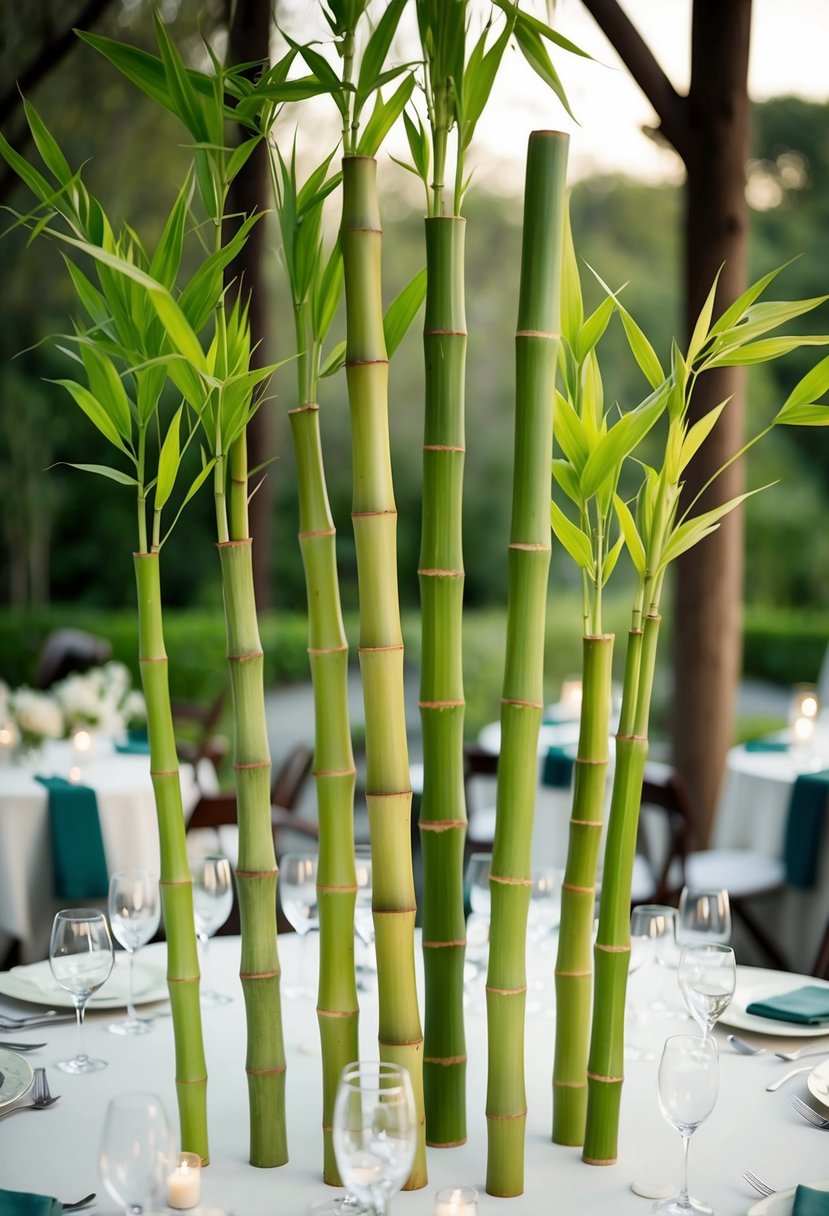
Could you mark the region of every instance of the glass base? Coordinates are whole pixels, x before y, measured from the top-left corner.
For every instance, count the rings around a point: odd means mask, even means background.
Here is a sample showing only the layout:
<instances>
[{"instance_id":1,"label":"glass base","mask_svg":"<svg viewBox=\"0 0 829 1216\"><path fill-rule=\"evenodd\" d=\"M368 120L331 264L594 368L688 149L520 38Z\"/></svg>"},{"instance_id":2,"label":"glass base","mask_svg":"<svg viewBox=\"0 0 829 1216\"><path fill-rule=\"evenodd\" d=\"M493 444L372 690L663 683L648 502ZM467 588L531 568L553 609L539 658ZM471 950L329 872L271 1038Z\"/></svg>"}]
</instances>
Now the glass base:
<instances>
[{"instance_id":1,"label":"glass base","mask_svg":"<svg viewBox=\"0 0 829 1216\"><path fill-rule=\"evenodd\" d=\"M100 1071L108 1066L108 1062L100 1058L84 1057L77 1057L67 1060L55 1061L55 1067L64 1072L75 1075L85 1074Z\"/></svg>"},{"instance_id":2,"label":"glass base","mask_svg":"<svg viewBox=\"0 0 829 1216\"><path fill-rule=\"evenodd\" d=\"M653 1205L653 1211L661 1216L713 1216L713 1207L705 1202L690 1196L686 1198L677 1195L671 1199L658 1202Z\"/></svg>"},{"instance_id":3,"label":"glass base","mask_svg":"<svg viewBox=\"0 0 829 1216\"><path fill-rule=\"evenodd\" d=\"M129 1018L116 1022L110 1023L108 1027L109 1032L120 1036L139 1035L148 1033L154 1029L152 1021L136 1017L135 1019Z\"/></svg>"},{"instance_id":4,"label":"glass base","mask_svg":"<svg viewBox=\"0 0 829 1216\"><path fill-rule=\"evenodd\" d=\"M352 1195L346 1193L327 1197L316 1202L307 1209L309 1216L365 1216L372 1210L363 1205L361 1201Z\"/></svg>"},{"instance_id":5,"label":"glass base","mask_svg":"<svg viewBox=\"0 0 829 1216\"><path fill-rule=\"evenodd\" d=\"M231 996L213 991L205 991L200 994L200 1003L202 1007L216 1007L226 1005L232 1003L233 999Z\"/></svg>"}]
</instances>

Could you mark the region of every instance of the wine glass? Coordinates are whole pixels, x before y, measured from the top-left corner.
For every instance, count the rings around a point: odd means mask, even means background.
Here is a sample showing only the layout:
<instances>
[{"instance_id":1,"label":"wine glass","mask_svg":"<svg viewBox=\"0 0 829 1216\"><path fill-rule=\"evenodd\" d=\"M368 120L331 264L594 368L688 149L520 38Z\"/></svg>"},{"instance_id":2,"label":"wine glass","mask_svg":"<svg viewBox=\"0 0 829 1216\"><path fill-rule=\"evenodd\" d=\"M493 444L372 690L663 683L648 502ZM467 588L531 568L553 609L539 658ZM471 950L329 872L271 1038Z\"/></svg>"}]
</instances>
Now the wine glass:
<instances>
[{"instance_id":1,"label":"wine glass","mask_svg":"<svg viewBox=\"0 0 829 1216\"><path fill-rule=\"evenodd\" d=\"M355 850L355 866L357 887L354 914L354 926L357 936L365 948L364 961L357 963L358 985L359 990L366 990L365 973L372 971L372 955L371 947L374 941L374 926L372 908L372 863L370 845L356 845Z\"/></svg>"},{"instance_id":2,"label":"wine glass","mask_svg":"<svg viewBox=\"0 0 829 1216\"><path fill-rule=\"evenodd\" d=\"M711 1216L713 1209L707 1203L691 1197L688 1192L688 1149L690 1136L710 1114L715 1104L718 1090L718 1052L713 1039L689 1035L669 1037L665 1042L658 1072L658 1099L661 1112L666 1121L679 1131L683 1144L683 1169L681 1189L677 1196L654 1205L654 1211L661 1216Z\"/></svg>"},{"instance_id":3,"label":"wine glass","mask_svg":"<svg viewBox=\"0 0 829 1216\"><path fill-rule=\"evenodd\" d=\"M686 1006L703 1031L703 1037L707 1039L716 1022L731 1002L736 987L736 962L733 949L721 943L712 943L705 945L687 946L682 950L678 972L678 980Z\"/></svg>"},{"instance_id":4,"label":"wine glass","mask_svg":"<svg viewBox=\"0 0 829 1216\"><path fill-rule=\"evenodd\" d=\"M677 926L677 938L680 945L703 944L707 942L730 944L732 924L729 894L726 889L712 889L700 890L684 887L680 895Z\"/></svg>"},{"instance_id":5,"label":"wine glass","mask_svg":"<svg viewBox=\"0 0 829 1216\"><path fill-rule=\"evenodd\" d=\"M160 921L160 905L157 879L147 869L116 871L110 878L108 902L109 917L112 934L128 953L128 981L127 1018L110 1024L108 1029L113 1033L121 1035L143 1034L153 1029L154 1023L137 1015L133 1002L134 960L137 950L154 936Z\"/></svg>"},{"instance_id":6,"label":"wine glass","mask_svg":"<svg viewBox=\"0 0 829 1216\"><path fill-rule=\"evenodd\" d=\"M398 1192L408 1176L414 1160L417 1138L417 1122L411 1081L406 1070L394 1064L371 1061L347 1065L340 1079L333 1114L333 1145L338 1168L346 1188L377 1216L385 1216L389 1199Z\"/></svg>"},{"instance_id":7,"label":"wine glass","mask_svg":"<svg viewBox=\"0 0 829 1216\"><path fill-rule=\"evenodd\" d=\"M656 1057L649 1045L638 1042L638 1030L647 1024L649 1016L648 1006L639 1001L632 999L630 986L628 985L625 1009L625 1032L624 1055L627 1060L652 1060ZM631 934L628 970L628 977L632 976L653 960L654 942L649 936Z\"/></svg>"},{"instance_id":8,"label":"wine glass","mask_svg":"<svg viewBox=\"0 0 829 1216\"><path fill-rule=\"evenodd\" d=\"M227 920L232 909L234 895L231 863L226 856L219 854L208 854L194 860L191 867L193 886L193 903L195 927L202 954L202 970L206 971L208 955L209 940ZM230 1003L232 998L228 995L205 989L201 994L201 1003L209 1007Z\"/></svg>"},{"instance_id":9,"label":"wine glass","mask_svg":"<svg viewBox=\"0 0 829 1216\"><path fill-rule=\"evenodd\" d=\"M560 922L561 914L562 887L564 874L563 870L552 868L533 869L531 879L532 883L528 919L528 935L530 940L536 942L547 942Z\"/></svg>"},{"instance_id":10,"label":"wine glass","mask_svg":"<svg viewBox=\"0 0 829 1216\"><path fill-rule=\"evenodd\" d=\"M677 910L667 905L645 904L635 907L632 912L630 928L631 938L646 938L650 943L650 950L640 945L638 949L645 954L644 966L651 962L663 968L673 966L677 948L676 941ZM673 1016L677 1010L658 995L649 1002L648 1011L665 1016Z\"/></svg>"},{"instance_id":11,"label":"wine glass","mask_svg":"<svg viewBox=\"0 0 829 1216\"><path fill-rule=\"evenodd\" d=\"M98 1161L100 1177L108 1194L126 1213L137 1214L149 1211L148 1206L161 1199L164 1180L175 1162L175 1149L171 1128L161 1099L153 1093L125 1093L112 1098L106 1110Z\"/></svg>"},{"instance_id":12,"label":"wine glass","mask_svg":"<svg viewBox=\"0 0 829 1216\"><path fill-rule=\"evenodd\" d=\"M316 884L317 880L318 859L317 854L285 853L279 863L279 888L283 912L300 937L300 951L298 983L282 989L288 998L313 998L314 992L305 979L307 956L306 938L309 933L319 929L319 919Z\"/></svg>"},{"instance_id":13,"label":"wine glass","mask_svg":"<svg viewBox=\"0 0 829 1216\"><path fill-rule=\"evenodd\" d=\"M90 996L108 979L113 967L113 947L106 918L102 912L87 908L60 910L54 918L49 949L49 961L52 974L59 985L70 993L76 1012L78 1031L78 1047L76 1056L72 1059L56 1061L56 1066L67 1073L82 1074L98 1071L108 1066L106 1060L89 1057L84 1048L83 1022L86 1004Z\"/></svg>"}]
</instances>

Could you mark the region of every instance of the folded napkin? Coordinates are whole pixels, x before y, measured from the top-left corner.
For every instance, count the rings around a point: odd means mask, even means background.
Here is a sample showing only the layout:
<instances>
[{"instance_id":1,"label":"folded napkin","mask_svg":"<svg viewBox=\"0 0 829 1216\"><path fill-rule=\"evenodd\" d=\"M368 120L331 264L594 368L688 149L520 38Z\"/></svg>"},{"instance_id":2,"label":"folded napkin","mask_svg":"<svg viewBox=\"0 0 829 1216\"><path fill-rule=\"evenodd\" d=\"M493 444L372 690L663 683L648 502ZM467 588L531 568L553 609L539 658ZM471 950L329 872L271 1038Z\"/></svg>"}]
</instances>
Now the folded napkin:
<instances>
[{"instance_id":1,"label":"folded napkin","mask_svg":"<svg viewBox=\"0 0 829 1216\"><path fill-rule=\"evenodd\" d=\"M126 741L115 744L115 752L121 754L144 755L150 755L150 749L149 741L145 733L139 733L129 732Z\"/></svg>"},{"instance_id":2,"label":"folded napkin","mask_svg":"<svg viewBox=\"0 0 829 1216\"><path fill-rule=\"evenodd\" d=\"M0 1189L0 1216L60 1216L63 1212L63 1205L59 1200L48 1196Z\"/></svg>"},{"instance_id":3,"label":"folded napkin","mask_svg":"<svg viewBox=\"0 0 829 1216\"><path fill-rule=\"evenodd\" d=\"M746 741L743 748L747 752L786 752L790 750L791 746L790 742L786 740L770 738L759 738Z\"/></svg>"},{"instance_id":4,"label":"folded napkin","mask_svg":"<svg viewBox=\"0 0 829 1216\"><path fill-rule=\"evenodd\" d=\"M750 1003L746 1008L746 1012L752 1015L808 1025L819 1025L829 1022L829 987L805 986L788 992Z\"/></svg>"},{"instance_id":5,"label":"folded napkin","mask_svg":"<svg viewBox=\"0 0 829 1216\"><path fill-rule=\"evenodd\" d=\"M829 770L799 774L792 789L787 818L784 847L784 857L786 868L786 879L789 885L803 889L812 889L816 884L829 792Z\"/></svg>"},{"instance_id":6,"label":"folded napkin","mask_svg":"<svg viewBox=\"0 0 829 1216\"><path fill-rule=\"evenodd\" d=\"M829 1216L829 1191L802 1185L797 1185L792 1210L792 1216Z\"/></svg>"},{"instance_id":7,"label":"folded napkin","mask_svg":"<svg viewBox=\"0 0 829 1216\"><path fill-rule=\"evenodd\" d=\"M549 747L544 762L542 776L542 783L546 786L560 788L568 788L571 782L574 764L574 759L572 747L555 745Z\"/></svg>"},{"instance_id":8,"label":"folded napkin","mask_svg":"<svg viewBox=\"0 0 829 1216\"><path fill-rule=\"evenodd\" d=\"M36 776L36 780L46 787L48 793L52 846L53 888L56 898L69 900L100 899L107 897L109 879L95 792L89 787L72 783L60 777L48 777Z\"/></svg>"}]
</instances>

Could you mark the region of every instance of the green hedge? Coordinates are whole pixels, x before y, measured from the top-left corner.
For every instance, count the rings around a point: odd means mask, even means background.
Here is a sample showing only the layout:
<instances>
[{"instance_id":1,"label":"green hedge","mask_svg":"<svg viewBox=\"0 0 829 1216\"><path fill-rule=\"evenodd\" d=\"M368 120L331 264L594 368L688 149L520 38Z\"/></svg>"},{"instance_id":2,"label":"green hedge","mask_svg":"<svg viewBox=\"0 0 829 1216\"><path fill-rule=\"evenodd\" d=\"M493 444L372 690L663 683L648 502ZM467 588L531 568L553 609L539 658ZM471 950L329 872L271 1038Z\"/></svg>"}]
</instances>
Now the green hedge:
<instances>
[{"instance_id":1,"label":"green hedge","mask_svg":"<svg viewBox=\"0 0 829 1216\"><path fill-rule=\"evenodd\" d=\"M753 607L746 610L744 629L744 655L743 664L745 674L787 686L797 682L816 682L829 641L829 611L781 609L765 607Z\"/></svg>"}]
</instances>

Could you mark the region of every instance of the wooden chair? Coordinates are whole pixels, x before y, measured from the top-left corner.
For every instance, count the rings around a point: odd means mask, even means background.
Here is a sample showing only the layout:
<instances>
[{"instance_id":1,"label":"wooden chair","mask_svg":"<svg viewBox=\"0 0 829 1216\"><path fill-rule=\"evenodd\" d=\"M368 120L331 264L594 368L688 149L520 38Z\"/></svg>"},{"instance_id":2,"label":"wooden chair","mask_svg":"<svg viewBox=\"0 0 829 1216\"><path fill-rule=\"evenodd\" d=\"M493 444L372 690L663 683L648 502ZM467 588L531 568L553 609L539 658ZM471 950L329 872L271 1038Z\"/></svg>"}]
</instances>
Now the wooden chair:
<instances>
[{"instance_id":1,"label":"wooden chair","mask_svg":"<svg viewBox=\"0 0 829 1216\"><path fill-rule=\"evenodd\" d=\"M215 771L224 760L228 751L229 743L226 737L216 733L222 714L227 690L222 689L213 701L207 704L189 701L174 701L171 706L176 740L176 746L179 759L192 765L197 783L199 778L199 765L202 760L210 761ZM186 732L180 737L181 731Z\"/></svg>"},{"instance_id":2,"label":"wooden chair","mask_svg":"<svg viewBox=\"0 0 829 1216\"><path fill-rule=\"evenodd\" d=\"M297 744L291 749L273 778L271 790L271 801L273 806L292 811L296 806L303 787L311 772L313 761L313 750L303 744Z\"/></svg>"},{"instance_id":3,"label":"wooden chair","mask_svg":"<svg viewBox=\"0 0 829 1216\"><path fill-rule=\"evenodd\" d=\"M468 824L466 843L467 852L490 850L494 841L495 827L495 808L494 787L497 779L498 755L488 751L476 744L468 743L464 745L464 782L467 808ZM488 797L481 798L481 789L485 789Z\"/></svg>"},{"instance_id":4,"label":"wooden chair","mask_svg":"<svg viewBox=\"0 0 829 1216\"><path fill-rule=\"evenodd\" d=\"M47 689L71 673L84 672L93 667L102 665L110 659L113 648L108 641L76 628L67 627L55 630L46 638L37 662L35 682L38 689Z\"/></svg>"}]
</instances>

